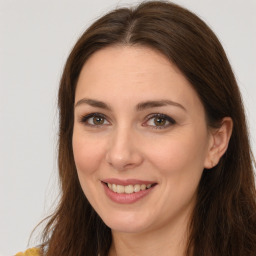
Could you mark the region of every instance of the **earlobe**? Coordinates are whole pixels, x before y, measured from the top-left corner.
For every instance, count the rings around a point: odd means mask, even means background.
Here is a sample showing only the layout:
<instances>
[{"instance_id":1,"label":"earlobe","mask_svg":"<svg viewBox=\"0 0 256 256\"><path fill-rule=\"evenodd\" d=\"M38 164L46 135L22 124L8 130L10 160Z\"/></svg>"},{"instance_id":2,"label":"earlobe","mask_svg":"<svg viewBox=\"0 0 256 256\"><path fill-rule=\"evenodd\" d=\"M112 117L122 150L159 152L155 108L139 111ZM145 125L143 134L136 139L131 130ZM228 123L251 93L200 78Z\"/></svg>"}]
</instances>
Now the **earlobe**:
<instances>
[{"instance_id":1,"label":"earlobe","mask_svg":"<svg viewBox=\"0 0 256 256\"><path fill-rule=\"evenodd\" d=\"M210 133L211 138L210 139L208 153L206 157L204 166L206 169L210 169L217 165L220 159L226 151L228 147L229 142L232 132L233 126L233 122L231 118L230 117L226 117L222 119L221 125L218 129L213 129Z\"/></svg>"}]
</instances>

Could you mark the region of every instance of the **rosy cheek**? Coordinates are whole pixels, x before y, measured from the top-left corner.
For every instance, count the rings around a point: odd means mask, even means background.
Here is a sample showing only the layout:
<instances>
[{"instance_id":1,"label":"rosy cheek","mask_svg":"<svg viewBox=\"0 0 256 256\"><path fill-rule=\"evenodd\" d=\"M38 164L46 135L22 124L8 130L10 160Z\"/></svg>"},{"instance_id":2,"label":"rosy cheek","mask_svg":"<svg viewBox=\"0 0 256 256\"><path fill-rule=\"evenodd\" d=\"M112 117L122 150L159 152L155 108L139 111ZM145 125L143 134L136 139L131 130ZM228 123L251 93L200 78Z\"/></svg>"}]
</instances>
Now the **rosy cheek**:
<instances>
[{"instance_id":1,"label":"rosy cheek","mask_svg":"<svg viewBox=\"0 0 256 256\"><path fill-rule=\"evenodd\" d=\"M154 145L154 150L148 151L147 156L148 154L148 159L152 159L152 164L164 173L164 175L180 175L184 174L190 169L199 170L200 162L201 161L197 156L200 155L201 149L195 146L197 145L194 139L184 139L184 135L183 138L173 139L167 139L158 143Z\"/></svg>"},{"instance_id":2,"label":"rosy cheek","mask_svg":"<svg viewBox=\"0 0 256 256\"><path fill-rule=\"evenodd\" d=\"M156 152L151 158L154 165L160 170L166 174L164 175L173 174L175 173L173 172L179 171L178 169L181 165L184 159L181 155L183 155L184 154L178 150L180 149L169 147L165 149L161 149L154 151Z\"/></svg>"},{"instance_id":3,"label":"rosy cheek","mask_svg":"<svg viewBox=\"0 0 256 256\"><path fill-rule=\"evenodd\" d=\"M85 174L88 174L94 171L96 167L95 165L96 165L98 158L97 154L99 153L92 145L83 139L74 137L73 140L73 151L75 162L78 172Z\"/></svg>"}]
</instances>

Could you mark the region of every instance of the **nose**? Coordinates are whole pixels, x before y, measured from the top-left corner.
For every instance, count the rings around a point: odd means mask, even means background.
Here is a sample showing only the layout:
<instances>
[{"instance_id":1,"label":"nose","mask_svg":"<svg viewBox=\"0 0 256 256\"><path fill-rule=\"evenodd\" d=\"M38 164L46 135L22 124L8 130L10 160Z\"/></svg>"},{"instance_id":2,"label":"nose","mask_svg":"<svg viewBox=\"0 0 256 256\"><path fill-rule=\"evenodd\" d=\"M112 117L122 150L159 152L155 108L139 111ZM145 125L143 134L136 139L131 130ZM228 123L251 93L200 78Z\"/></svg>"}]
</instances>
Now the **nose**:
<instances>
[{"instance_id":1,"label":"nose","mask_svg":"<svg viewBox=\"0 0 256 256\"><path fill-rule=\"evenodd\" d=\"M143 157L141 152L140 151L140 146L136 137L135 137L133 132L128 128L121 128L114 130L111 136L106 154L106 160L108 163L110 165L116 170L120 171L134 168L140 165L143 161Z\"/></svg>"}]
</instances>

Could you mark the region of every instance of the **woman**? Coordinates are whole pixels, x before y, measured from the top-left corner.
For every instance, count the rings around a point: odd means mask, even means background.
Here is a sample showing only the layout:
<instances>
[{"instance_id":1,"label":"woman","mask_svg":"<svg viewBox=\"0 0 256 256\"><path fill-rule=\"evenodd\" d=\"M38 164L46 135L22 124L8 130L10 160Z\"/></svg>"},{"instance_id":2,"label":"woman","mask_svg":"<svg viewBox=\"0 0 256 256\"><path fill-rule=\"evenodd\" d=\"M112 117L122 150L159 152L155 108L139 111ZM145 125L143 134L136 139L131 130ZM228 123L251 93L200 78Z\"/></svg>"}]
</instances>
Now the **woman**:
<instances>
[{"instance_id":1,"label":"woman","mask_svg":"<svg viewBox=\"0 0 256 256\"><path fill-rule=\"evenodd\" d=\"M62 192L61 200L55 214L51 216L44 231L42 246L34 252L30 251L32 255L111 255L191 255L224 256L256 255L256 197L251 154L241 96L231 68L221 44L206 24L189 11L171 3L157 1L143 3L134 9L122 8L109 13L97 21L83 34L74 47L65 66L59 90L60 127L59 132L59 170Z\"/></svg>"}]
</instances>

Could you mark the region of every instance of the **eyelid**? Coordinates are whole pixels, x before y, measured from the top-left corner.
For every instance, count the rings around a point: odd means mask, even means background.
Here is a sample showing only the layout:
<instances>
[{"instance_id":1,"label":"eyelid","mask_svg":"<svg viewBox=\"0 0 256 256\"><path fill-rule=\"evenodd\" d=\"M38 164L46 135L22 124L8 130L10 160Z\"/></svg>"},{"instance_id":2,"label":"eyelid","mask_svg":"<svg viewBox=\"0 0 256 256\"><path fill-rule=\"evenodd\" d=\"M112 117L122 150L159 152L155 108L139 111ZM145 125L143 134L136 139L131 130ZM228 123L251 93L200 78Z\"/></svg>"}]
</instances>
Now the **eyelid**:
<instances>
[{"instance_id":1,"label":"eyelid","mask_svg":"<svg viewBox=\"0 0 256 256\"><path fill-rule=\"evenodd\" d=\"M159 113L154 113L147 116L146 122L147 122L152 119L155 118L162 118L168 121L169 123L169 124L162 126L155 126L149 125L151 128L156 129L163 129L167 128L172 125L176 124L176 121L172 118L169 116L165 114ZM143 126L147 126L145 125L143 124Z\"/></svg>"},{"instance_id":2,"label":"eyelid","mask_svg":"<svg viewBox=\"0 0 256 256\"><path fill-rule=\"evenodd\" d=\"M98 125L94 124L96 125L89 124L88 121L91 118L95 117L99 117L103 118L109 123L110 123L105 115L100 113L95 112L93 113L92 113L85 115L80 116L80 117L79 121L83 124L89 126L99 128L106 124Z\"/></svg>"},{"instance_id":3,"label":"eyelid","mask_svg":"<svg viewBox=\"0 0 256 256\"><path fill-rule=\"evenodd\" d=\"M146 121L141 125L143 126L147 126L153 129L163 129L167 128L172 125L176 124L176 121L168 115L160 113L152 113L146 117ZM110 123L105 115L101 113L94 112L89 114L80 116L80 117L79 121L83 124L89 126L97 128L100 128L106 125L109 125ZM160 118L164 119L168 122L169 122L166 126L166 124L162 126L152 125L146 125L145 123L154 118ZM88 120L94 117L100 117L104 119L104 120L108 122L108 124L92 124L88 123Z\"/></svg>"}]
</instances>

